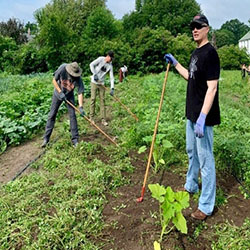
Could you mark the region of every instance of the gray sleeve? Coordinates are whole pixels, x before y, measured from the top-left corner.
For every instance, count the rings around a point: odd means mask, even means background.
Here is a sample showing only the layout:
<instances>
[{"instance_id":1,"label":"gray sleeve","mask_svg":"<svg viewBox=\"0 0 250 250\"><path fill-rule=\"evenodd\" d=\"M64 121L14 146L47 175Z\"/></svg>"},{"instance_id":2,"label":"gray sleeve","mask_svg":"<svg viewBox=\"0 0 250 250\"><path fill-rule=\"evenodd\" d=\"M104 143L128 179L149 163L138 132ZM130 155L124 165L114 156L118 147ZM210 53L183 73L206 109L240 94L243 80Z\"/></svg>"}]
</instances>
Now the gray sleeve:
<instances>
[{"instance_id":1,"label":"gray sleeve","mask_svg":"<svg viewBox=\"0 0 250 250\"><path fill-rule=\"evenodd\" d=\"M84 84L81 77L79 78L78 87L78 95L82 94L84 91Z\"/></svg>"},{"instance_id":2,"label":"gray sleeve","mask_svg":"<svg viewBox=\"0 0 250 250\"><path fill-rule=\"evenodd\" d=\"M103 57L98 57L98 58L90 63L90 69L92 73L92 74L96 74L99 72L96 72L95 67L101 62L102 58Z\"/></svg>"},{"instance_id":3,"label":"gray sleeve","mask_svg":"<svg viewBox=\"0 0 250 250\"><path fill-rule=\"evenodd\" d=\"M113 68L112 64L111 63L110 74L110 79L111 89L115 88L114 87L114 81Z\"/></svg>"}]
</instances>

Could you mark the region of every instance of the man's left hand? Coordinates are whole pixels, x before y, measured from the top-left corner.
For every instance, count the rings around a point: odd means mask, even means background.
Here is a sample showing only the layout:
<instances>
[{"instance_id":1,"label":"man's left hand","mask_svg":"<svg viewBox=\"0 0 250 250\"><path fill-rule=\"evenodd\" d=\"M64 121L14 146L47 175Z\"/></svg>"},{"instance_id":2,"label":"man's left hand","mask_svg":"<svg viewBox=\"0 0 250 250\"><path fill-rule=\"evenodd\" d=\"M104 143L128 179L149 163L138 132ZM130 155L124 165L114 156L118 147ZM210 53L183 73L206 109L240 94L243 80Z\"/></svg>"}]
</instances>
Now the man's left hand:
<instances>
[{"instance_id":1,"label":"man's left hand","mask_svg":"<svg viewBox=\"0 0 250 250\"><path fill-rule=\"evenodd\" d=\"M83 107L81 107L79 109L80 111L80 115L83 117L86 115L83 109Z\"/></svg>"},{"instance_id":2,"label":"man's left hand","mask_svg":"<svg viewBox=\"0 0 250 250\"><path fill-rule=\"evenodd\" d=\"M113 96L114 96L114 88L112 88L110 92L110 95Z\"/></svg>"},{"instance_id":3,"label":"man's left hand","mask_svg":"<svg viewBox=\"0 0 250 250\"><path fill-rule=\"evenodd\" d=\"M197 120L195 125L194 130L196 137L202 138L204 135L204 128L205 124L206 116L205 114L201 112Z\"/></svg>"}]
</instances>

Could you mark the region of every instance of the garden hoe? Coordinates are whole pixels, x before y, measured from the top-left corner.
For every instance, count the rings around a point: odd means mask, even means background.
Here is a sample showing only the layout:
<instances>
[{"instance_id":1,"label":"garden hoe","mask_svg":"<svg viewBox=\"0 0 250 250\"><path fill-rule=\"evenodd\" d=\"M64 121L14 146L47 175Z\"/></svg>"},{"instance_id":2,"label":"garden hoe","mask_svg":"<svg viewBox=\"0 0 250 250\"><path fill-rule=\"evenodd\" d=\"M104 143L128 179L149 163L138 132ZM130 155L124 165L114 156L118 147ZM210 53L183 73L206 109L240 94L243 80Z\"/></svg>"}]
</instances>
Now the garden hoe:
<instances>
[{"instance_id":1,"label":"garden hoe","mask_svg":"<svg viewBox=\"0 0 250 250\"><path fill-rule=\"evenodd\" d=\"M111 138L102 130L94 123L88 118L86 117L88 116L84 115L83 118L86 120L99 131L110 141L117 146L120 146ZM72 107L79 113L80 113L80 110L73 105L72 103L67 100L65 101Z\"/></svg>"},{"instance_id":2,"label":"garden hoe","mask_svg":"<svg viewBox=\"0 0 250 250\"><path fill-rule=\"evenodd\" d=\"M115 96L112 96L113 98L114 99L122 105L131 115L137 122L139 121L138 117L133 113L131 112L129 108L120 101L120 99ZM107 86L106 88L103 84L103 88L104 87L106 91L108 91Z\"/></svg>"},{"instance_id":3,"label":"garden hoe","mask_svg":"<svg viewBox=\"0 0 250 250\"><path fill-rule=\"evenodd\" d=\"M168 74L170 65L168 62L166 73L165 72L165 77L162 90L161 98L158 111L157 117L155 125L154 132L151 145L150 151L148 159L146 171L145 173L143 186L141 192L141 197L137 198L137 201L138 203L143 201L143 199L145 191L146 183L149 171L149 169L152 157L154 146L154 144L157 132L159 120L161 110L163 102L166 85Z\"/></svg>"}]
</instances>

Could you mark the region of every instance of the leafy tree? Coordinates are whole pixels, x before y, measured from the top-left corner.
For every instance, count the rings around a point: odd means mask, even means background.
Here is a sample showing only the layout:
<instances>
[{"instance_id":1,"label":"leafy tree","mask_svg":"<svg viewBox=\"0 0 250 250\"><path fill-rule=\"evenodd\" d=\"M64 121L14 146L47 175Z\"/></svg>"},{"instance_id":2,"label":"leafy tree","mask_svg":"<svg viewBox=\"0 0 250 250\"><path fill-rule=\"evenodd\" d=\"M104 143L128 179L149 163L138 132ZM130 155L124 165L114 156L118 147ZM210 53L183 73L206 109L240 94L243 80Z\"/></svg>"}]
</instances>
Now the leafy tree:
<instances>
[{"instance_id":1,"label":"leafy tree","mask_svg":"<svg viewBox=\"0 0 250 250\"><path fill-rule=\"evenodd\" d=\"M35 41L31 41L31 42L21 45L18 50L14 53L13 62L13 66L14 66L11 71L15 74L28 74L36 72L43 72L48 71L48 70L44 55L42 54L36 45Z\"/></svg>"},{"instance_id":2,"label":"leafy tree","mask_svg":"<svg viewBox=\"0 0 250 250\"><path fill-rule=\"evenodd\" d=\"M82 40L81 37L87 23L88 16L99 7L105 7L105 0L53 0L42 9L38 10L35 15L40 31L37 37L37 41L40 47L40 51L44 56L49 69L54 69L63 62L70 61L76 59L78 55L72 54L78 51L79 44Z\"/></svg>"},{"instance_id":3,"label":"leafy tree","mask_svg":"<svg viewBox=\"0 0 250 250\"><path fill-rule=\"evenodd\" d=\"M73 30L67 26L67 14L61 16L61 11L58 9L49 8L40 12L40 16L38 17L39 23L40 31L37 37L38 44L41 48L41 53L43 53L48 65L48 69L53 69L60 65L62 61L66 60L68 58L63 56L68 52L65 49L67 44L72 42Z\"/></svg>"},{"instance_id":4,"label":"leafy tree","mask_svg":"<svg viewBox=\"0 0 250 250\"><path fill-rule=\"evenodd\" d=\"M80 36L77 42L77 46L72 47L70 54L76 56L75 60L82 63L81 65L85 71L89 74L89 63L93 60L102 55L106 55L107 51L111 49L115 50L117 47L117 39L116 42L112 42L117 38L119 33L120 35L122 30L122 25L120 21L115 20L111 12L105 8L100 7L95 9L87 19L86 25L83 31L82 36ZM123 47L123 43L119 36L119 46ZM109 44L109 46L105 45Z\"/></svg>"},{"instance_id":5,"label":"leafy tree","mask_svg":"<svg viewBox=\"0 0 250 250\"><path fill-rule=\"evenodd\" d=\"M0 22L0 34L3 36L7 36L13 38L17 44L21 44L27 42L27 38L25 32L24 26L18 19L14 18L10 18L7 22Z\"/></svg>"},{"instance_id":6,"label":"leafy tree","mask_svg":"<svg viewBox=\"0 0 250 250\"><path fill-rule=\"evenodd\" d=\"M219 29L221 30L216 30L214 33L216 41L215 42L216 47L218 48L222 47L226 45L229 45L234 44L234 35L231 31L224 29Z\"/></svg>"},{"instance_id":7,"label":"leafy tree","mask_svg":"<svg viewBox=\"0 0 250 250\"><path fill-rule=\"evenodd\" d=\"M176 37L172 38L168 44L168 52L173 54L183 66L188 67L191 54L196 47L196 45L194 41L189 37L185 34L181 34L183 35L179 35Z\"/></svg>"},{"instance_id":8,"label":"leafy tree","mask_svg":"<svg viewBox=\"0 0 250 250\"><path fill-rule=\"evenodd\" d=\"M95 40L101 37L108 39L112 39L118 35L118 31L115 22L115 20L112 14L109 10L100 7L95 10L92 13L88 18L87 20L87 24L84 31L84 35L88 38L95 39Z\"/></svg>"},{"instance_id":9,"label":"leafy tree","mask_svg":"<svg viewBox=\"0 0 250 250\"><path fill-rule=\"evenodd\" d=\"M200 12L200 8L195 0L159 0L155 1L151 0L143 1L136 1L136 10L129 15L125 15L123 19L124 23L125 30L132 31L136 28L141 28L147 26L151 27L152 29L156 29L161 26L170 31L173 35L177 35L179 33L189 33L189 24L192 19L196 14Z\"/></svg>"},{"instance_id":10,"label":"leafy tree","mask_svg":"<svg viewBox=\"0 0 250 250\"><path fill-rule=\"evenodd\" d=\"M13 57L11 55L12 52L18 49L18 48L14 39L10 37L5 37L1 35L0 36L0 70L3 71L5 70L6 66L7 65L11 65Z\"/></svg>"},{"instance_id":11,"label":"leafy tree","mask_svg":"<svg viewBox=\"0 0 250 250\"><path fill-rule=\"evenodd\" d=\"M36 23L32 23L28 22L25 26L25 31L27 34L29 29L30 30L30 34L33 35L35 35L38 31L38 27Z\"/></svg>"},{"instance_id":12,"label":"leafy tree","mask_svg":"<svg viewBox=\"0 0 250 250\"><path fill-rule=\"evenodd\" d=\"M142 0L136 0L135 7L135 8L137 12L141 11L142 5L143 5Z\"/></svg>"},{"instance_id":13,"label":"leafy tree","mask_svg":"<svg viewBox=\"0 0 250 250\"><path fill-rule=\"evenodd\" d=\"M140 71L145 73L148 72L161 72L164 68L164 58L163 60L164 55L167 50L168 43L172 37L170 32L161 27L155 30L148 27L144 27L144 28L136 30L134 34L134 41L131 45L132 49L133 47L132 54L132 58L133 58L131 63L130 68L135 69L135 73L136 72Z\"/></svg>"},{"instance_id":14,"label":"leafy tree","mask_svg":"<svg viewBox=\"0 0 250 250\"><path fill-rule=\"evenodd\" d=\"M236 45L237 46L231 45L227 46L224 46L218 49L218 53L220 58L221 68L227 70L239 69L242 63L249 64L250 62L250 58L245 49L241 49Z\"/></svg>"},{"instance_id":15,"label":"leafy tree","mask_svg":"<svg viewBox=\"0 0 250 250\"><path fill-rule=\"evenodd\" d=\"M233 20L228 21L221 26L221 30L225 30L229 31L234 35L233 38L233 44L238 44L238 42L242 36L243 37L250 29L250 27L247 25L241 22L237 19L233 19Z\"/></svg>"}]
</instances>

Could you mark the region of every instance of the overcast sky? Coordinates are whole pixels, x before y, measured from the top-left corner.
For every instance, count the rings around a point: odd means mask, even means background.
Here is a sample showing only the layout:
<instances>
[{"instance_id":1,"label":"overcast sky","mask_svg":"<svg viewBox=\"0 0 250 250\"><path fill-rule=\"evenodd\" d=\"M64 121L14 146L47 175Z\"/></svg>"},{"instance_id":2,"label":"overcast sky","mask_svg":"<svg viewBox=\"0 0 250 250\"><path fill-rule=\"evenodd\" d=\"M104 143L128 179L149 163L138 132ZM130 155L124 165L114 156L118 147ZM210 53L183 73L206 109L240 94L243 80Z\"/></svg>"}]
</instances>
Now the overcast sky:
<instances>
[{"instance_id":1,"label":"overcast sky","mask_svg":"<svg viewBox=\"0 0 250 250\"><path fill-rule=\"evenodd\" d=\"M196 0L200 5L203 12L209 20L211 26L216 29L219 29L223 23L232 19L236 19L249 25L248 21L250 18L250 0ZM51 0L0 0L0 21L6 21L10 18L14 17L17 18L22 22L26 23L29 21L34 23L33 12L39 8L44 7ZM135 4L135 0L107 0L107 6L118 20L125 14L130 12L134 10Z\"/></svg>"}]
</instances>

